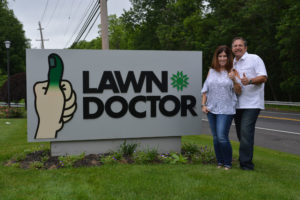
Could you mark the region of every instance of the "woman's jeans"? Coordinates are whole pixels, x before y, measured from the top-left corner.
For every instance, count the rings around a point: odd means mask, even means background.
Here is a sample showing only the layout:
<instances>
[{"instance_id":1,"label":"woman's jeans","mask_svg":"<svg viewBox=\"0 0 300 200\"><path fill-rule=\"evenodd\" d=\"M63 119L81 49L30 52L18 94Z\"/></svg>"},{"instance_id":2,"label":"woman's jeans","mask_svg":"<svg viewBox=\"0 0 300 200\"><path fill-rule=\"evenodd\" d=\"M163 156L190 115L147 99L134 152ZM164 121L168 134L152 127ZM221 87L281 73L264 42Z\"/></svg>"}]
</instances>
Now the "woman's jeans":
<instances>
[{"instance_id":1,"label":"woman's jeans","mask_svg":"<svg viewBox=\"0 0 300 200\"><path fill-rule=\"evenodd\" d=\"M234 115L219 114L215 114L208 112L208 114L207 115L211 130L213 136L213 140L214 148L218 165L223 165L227 167L231 167L232 165L232 149L231 144L229 138L229 132L233 118Z\"/></svg>"}]
</instances>

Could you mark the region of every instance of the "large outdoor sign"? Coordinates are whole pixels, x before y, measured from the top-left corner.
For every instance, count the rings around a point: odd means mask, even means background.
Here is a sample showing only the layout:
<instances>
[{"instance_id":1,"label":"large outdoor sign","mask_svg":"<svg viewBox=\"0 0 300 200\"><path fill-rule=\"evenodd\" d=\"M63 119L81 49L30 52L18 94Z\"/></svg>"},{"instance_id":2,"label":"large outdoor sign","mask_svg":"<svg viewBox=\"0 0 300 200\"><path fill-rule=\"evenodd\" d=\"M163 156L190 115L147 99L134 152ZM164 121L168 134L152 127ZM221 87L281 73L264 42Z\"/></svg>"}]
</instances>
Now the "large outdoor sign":
<instances>
[{"instance_id":1,"label":"large outdoor sign","mask_svg":"<svg viewBox=\"0 0 300 200\"><path fill-rule=\"evenodd\" d=\"M91 50L27 50L26 54L28 126L28 141L60 141L128 138L163 137L199 134L201 126L201 109L202 61L202 53L193 51L123 51L115 50L111 51Z\"/></svg>"}]
</instances>

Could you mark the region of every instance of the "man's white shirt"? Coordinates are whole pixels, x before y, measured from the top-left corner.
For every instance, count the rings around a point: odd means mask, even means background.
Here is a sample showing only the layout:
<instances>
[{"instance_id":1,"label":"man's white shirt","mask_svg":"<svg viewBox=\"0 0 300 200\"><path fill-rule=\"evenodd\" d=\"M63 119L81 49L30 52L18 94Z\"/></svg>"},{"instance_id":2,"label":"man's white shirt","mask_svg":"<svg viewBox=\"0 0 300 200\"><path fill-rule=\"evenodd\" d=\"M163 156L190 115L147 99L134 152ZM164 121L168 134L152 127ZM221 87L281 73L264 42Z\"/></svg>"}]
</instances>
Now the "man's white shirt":
<instances>
[{"instance_id":1,"label":"man's white shirt","mask_svg":"<svg viewBox=\"0 0 300 200\"><path fill-rule=\"evenodd\" d=\"M234 62L234 67L238 72L241 78L242 78L244 73L249 80L258 76L267 76L267 74L265 66L263 60L258 56L254 54L248 54L247 52L237 61L235 57ZM242 92L240 96L238 96L237 110L238 109L255 108L264 109L264 83L257 85L253 84L247 85L242 85Z\"/></svg>"}]
</instances>

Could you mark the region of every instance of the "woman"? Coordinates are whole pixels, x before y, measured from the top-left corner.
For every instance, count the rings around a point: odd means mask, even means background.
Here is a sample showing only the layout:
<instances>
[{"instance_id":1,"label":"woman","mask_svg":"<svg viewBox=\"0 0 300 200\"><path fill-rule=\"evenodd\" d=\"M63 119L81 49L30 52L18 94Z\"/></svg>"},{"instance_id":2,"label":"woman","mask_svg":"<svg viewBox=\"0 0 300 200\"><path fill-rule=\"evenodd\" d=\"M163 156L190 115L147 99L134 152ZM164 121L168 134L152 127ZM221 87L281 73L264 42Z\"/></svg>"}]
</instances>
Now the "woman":
<instances>
[{"instance_id":1,"label":"woman","mask_svg":"<svg viewBox=\"0 0 300 200\"><path fill-rule=\"evenodd\" d=\"M218 164L218 168L225 167L225 171L231 169L232 165L232 149L230 141L228 136L233 117L235 113L235 108L237 100L236 94L241 94L241 87L239 78L237 72L233 68L233 57L230 48L224 45L222 45L216 49L213 57L212 64L201 92L202 94L202 111L207 114L208 119L213 137L213 142L216 156Z\"/></svg>"}]
</instances>

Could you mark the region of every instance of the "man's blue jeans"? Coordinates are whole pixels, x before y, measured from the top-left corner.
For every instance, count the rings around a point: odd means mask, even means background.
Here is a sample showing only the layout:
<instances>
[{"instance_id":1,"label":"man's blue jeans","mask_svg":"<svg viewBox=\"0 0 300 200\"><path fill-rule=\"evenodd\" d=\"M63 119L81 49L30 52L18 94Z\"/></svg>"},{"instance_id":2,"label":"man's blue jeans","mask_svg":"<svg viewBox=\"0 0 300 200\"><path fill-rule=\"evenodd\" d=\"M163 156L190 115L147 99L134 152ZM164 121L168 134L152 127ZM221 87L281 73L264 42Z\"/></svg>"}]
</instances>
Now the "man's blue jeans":
<instances>
[{"instance_id":1,"label":"man's blue jeans","mask_svg":"<svg viewBox=\"0 0 300 200\"><path fill-rule=\"evenodd\" d=\"M236 127L237 136L240 142L239 155L240 167L243 168L250 169L254 169L254 165L252 161L253 157L254 137L256 120L257 120L260 110L261 109L237 109L234 118L235 123Z\"/></svg>"},{"instance_id":2,"label":"man's blue jeans","mask_svg":"<svg viewBox=\"0 0 300 200\"><path fill-rule=\"evenodd\" d=\"M221 165L221 164L225 166L226 167L231 167L232 165L232 149L230 141L228 136L230 128L233 118L234 115L219 114L215 114L208 112L207 116L210 126L213 137L213 142L216 156L218 164Z\"/></svg>"}]
</instances>

